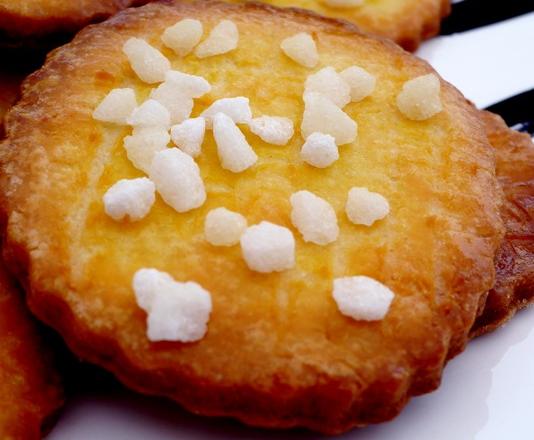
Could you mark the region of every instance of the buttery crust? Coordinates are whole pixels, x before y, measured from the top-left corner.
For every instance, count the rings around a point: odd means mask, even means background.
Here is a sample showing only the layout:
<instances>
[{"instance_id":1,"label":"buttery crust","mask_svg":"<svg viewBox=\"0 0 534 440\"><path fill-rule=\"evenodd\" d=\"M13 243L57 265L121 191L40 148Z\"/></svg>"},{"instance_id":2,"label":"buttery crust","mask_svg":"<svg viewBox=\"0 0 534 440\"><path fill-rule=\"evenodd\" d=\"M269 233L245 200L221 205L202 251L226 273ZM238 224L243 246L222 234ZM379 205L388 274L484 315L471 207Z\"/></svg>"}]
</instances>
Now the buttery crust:
<instances>
[{"instance_id":1,"label":"buttery crust","mask_svg":"<svg viewBox=\"0 0 534 440\"><path fill-rule=\"evenodd\" d=\"M496 274L495 286L490 291L482 314L477 318L471 334L475 336L492 331L513 317L516 312L530 304L534 299L534 145L529 135L510 129L500 117L489 112L482 112L489 140L496 150L497 166L497 174L504 193L504 203L501 210L501 214L504 221L506 233L495 260Z\"/></svg>"},{"instance_id":2,"label":"buttery crust","mask_svg":"<svg viewBox=\"0 0 534 440\"><path fill-rule=\"evenodd\" d=\"M0 265L0 437L4 440L25 440L40 439L47 423L61 405L63 400L62 388L51 358L51 353L46 349L33 320L26 309L20 292Z\"/></svg>"},{"instance_id":3,"label":"buttery crust","mask_svg":"<svg viewBox=\"0 0 534 440\"><path fill-rule=\"evenodd\" d=\"M247 424L279 428L300 426L332 434L393 418L411 397L437 388L445 362L464 348L481 300L494 283L493 259L502 235L494 157L477 110L452 86L442 81L443 112L427 122L408 121L396 110L395 97L407 79L432 71L431 67L390 42L361 34L354 26L303 11L256 4L194 3L166 2L121 12L107 22L84 29L70 44L51 53L44 68L29 77L23 88L23 97L6 118L8 138L0 147L2 208L8 225L4 256L26 288L29 307L41 319L59 331L76 354L113 372L123 383L141 392L168 396L195 413L236 417ZM125 158L121 140L129 131L93 121L91 112L111 88L129 85L142 97L150 90L136 78L120 48L130 36L143 36L172 59L174 68L205 76L213 85L212 93L196 101L194 115L222 96L250 96L254 114L286 115L301 125L303 81L311 71L296 64L280 52L279 45L283 38L304 31L315 35L322 64L345 69L356 60L379 78L373 97L344 109L360 123L359 142L342 147L342 157L331 168L319 171L303 164L297 154L303 142L297 134L286 147L271 147L244 131L260 159L254 168L237 176L220 169L212 136L208 133L198 162L207 187L208 203L193 212L178 214L158 199L149 216L138 224L115 223L104 214L100 197L115 180L140 175ZM329 200L338 214L340 238L326 249L304 243L297 232L297 267L281 274L261 275L247 269L237 248L219 249L206 244L201 229L206 212L219 205L244 213L251 225L265 219L291 228L288 197L297 189L308 189ZM141 267L156 267L172 274L178 280L195 280L212 293L213 309L206 337L197 343L150 343L146 337L145 314L137 307L131 287L132 274ZM241 33L237 51L199 61L193 54L179 60L160 44L162 30L184 17L199 18L207 29L223 18L235 21ZM353 321L340 315L330 294L333 277L364 274L381 280L397 293L387 318L375 323ZM371 229L351 225L342 212L348 187L365 185L384 194L392 205L392 215Z\"/></svg>"},{"instance_id":4,"label":"buttery crust","mask_svg":"<svg viewBox=\"0 0 534 440\"><path fill-rule=\"evenodd\" d=\"M265 3L281 7L294 7L308 9L328 17L346 20L356 25L362 30L369 33L391 39L408 51L416 51L421 42L434 36L439 33L441 20L450 14L451 6L450 0L365 0L362 5L351 8L335 8L327 5L324 1L318 0L264 0Z\"/></svg>"}]
</instances>

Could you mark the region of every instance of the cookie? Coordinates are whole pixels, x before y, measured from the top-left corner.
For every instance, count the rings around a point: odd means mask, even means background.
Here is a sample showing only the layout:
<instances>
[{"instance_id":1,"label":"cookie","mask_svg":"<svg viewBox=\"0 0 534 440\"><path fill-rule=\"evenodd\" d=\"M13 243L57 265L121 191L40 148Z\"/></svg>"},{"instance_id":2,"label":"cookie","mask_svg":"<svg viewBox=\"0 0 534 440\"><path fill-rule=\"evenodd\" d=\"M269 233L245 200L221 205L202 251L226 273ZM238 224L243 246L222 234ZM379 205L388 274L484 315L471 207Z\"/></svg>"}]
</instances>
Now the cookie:
<instances>
[{"instance_id":1,"label":"cookie","mask_svg":"<svg viewBox=\"0 0 534 440\"><path fill-rule=\"evenodd\" d=\"M3 121L7 112L16 101L18 99L20 92L20 86L24 76L12 73L1 72L0 75L0 138L2 138L4 134Z\"/></svg>"},{"instance_id":2,"label":"cookie","mask_svg":"<svg viewBox=\"0 0 534 440\"><path fill-rule=\"evenodd\" d=\"M496 284L489 293L482 314L477 319L472 331L473 335L479 335L495 329L507 321L519 310L530 304L534 298L534 145L529 135L510 129L500 117L489 112L482 112L490 141L497 151L497 174L504 193L504 202L501 209L506 231L505 238L496 256Z\"/></svg>"},{"instance_id":3,"label":"cookie","mask_svg":"<svg viewBox=\"0 0 534 440\"><path fill-rule=\"evenodd\" d=\"M434 36L439 33L441 20L450 14L451 6L451 0L265 0L265 3L281 7L293 7L311 10L328 17L346 20L358 26L361 30L393 40L407 50L415 51L421 42Z\"/></svg>"},{"instance_id":4,"label":"cookie","mask_svg":"<svg viewBox=\"0 0 534 440\"><path fill-rule=\"evenodd\" d=\"M390 42L361 34L354 26L303 11L252 4L166 2L124 11L102 24L88 28L50 56L44 68L26 79L22 99L7 116L7 139L0 148L2 205L7 221L4 255L27 288L28 305L40 319L57 329L78 356L107 368L133 390L170 397L194 413L234 417L251 425L281 428L300 426L331 434L393 418L411 397L437 388L445 362L464 348L479 307L494 282L494 258L503 233L494 155L478 111L426 64Z\"/></svg>"},{"instance_id":5,"label":"cookie","mask_svg":"<svg viewBox=\"0 0 534 440\"><path fill-rule=\"evenodd\" d=\"M16 287L3 268L0 269L0 437L7 440L26 439L40 439L54 415L63 402L62 387L54 365L51 353L48 351L35 323L28 313L21 297L21 293Z\"/></svg>"},{"instance_id":6,"label":"cookie","mask_svg":"<svg viewBox=\"0 0 534 440\"><path fill-rule=\"evenodd\" d=\"M35 52L53 47L67 40L66 35L70 35L91 23L104 20L118 11L128 7L138 5L147 2L140 0L28 0L22 1L0 0L0 47L6 49L30 49Z\"/></svg>"},{"instance_id":7,"label":"cookie","mask_svg":"<svg viewBox=\"0 0 534 440\"><path fill-rule=\"evenodd\" d=\"M392 39L408 50L415 50L422 41L438 34L441 20L450 13L450 0L411 0L407 1L391 0L267 0L266 3L276 6L303 8L308 9L329 17L343 19L354 23L364 31ZM0 31L4 33L4 41L10 41L12 46L17 41L23 45L36 45L35 37L66 32L71 33L92 22L100 21L127 7L146 3L150 0L100 0L96 1L78 0L74 1L58 0L31 0L23 3L4 0L0 2Z\"/></svg>"}]
</instances>

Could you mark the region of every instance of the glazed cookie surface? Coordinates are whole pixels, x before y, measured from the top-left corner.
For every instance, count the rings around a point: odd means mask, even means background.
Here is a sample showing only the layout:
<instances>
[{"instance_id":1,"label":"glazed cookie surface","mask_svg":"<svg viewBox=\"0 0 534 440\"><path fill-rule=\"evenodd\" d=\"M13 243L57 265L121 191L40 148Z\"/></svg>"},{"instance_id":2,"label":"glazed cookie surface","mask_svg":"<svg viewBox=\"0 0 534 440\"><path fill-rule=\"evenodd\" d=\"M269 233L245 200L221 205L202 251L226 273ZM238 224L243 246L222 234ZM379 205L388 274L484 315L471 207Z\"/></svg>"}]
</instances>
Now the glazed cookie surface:
<instances>
[{"instance_id":1,"label":"glazed cookie surface","mask_svg":"<svg viewBox=\"0 0 534 440\"><path fill-rule=\"evenodd\" d=\"M436 389L445 362L464 348L479 306L494 281L493 260L503 234L494 158L479 114L456 89L438 78L428 65L389 42L362 35L353 26L305 12L256 4L193 3L167 2L124 11L105 23L83 30L72 43L54 52L43 68L25 82L23 97L7 118L7 139L1 146L3 210L7 218L6 259L28 288L28 303L36 315L59 331L75 353L114 372L126 385L143 392L168 396L198 414L231 416L253 425L275 427L302 426L331 434L395 417L409 397Z\"/></svg>"}]
</instances>

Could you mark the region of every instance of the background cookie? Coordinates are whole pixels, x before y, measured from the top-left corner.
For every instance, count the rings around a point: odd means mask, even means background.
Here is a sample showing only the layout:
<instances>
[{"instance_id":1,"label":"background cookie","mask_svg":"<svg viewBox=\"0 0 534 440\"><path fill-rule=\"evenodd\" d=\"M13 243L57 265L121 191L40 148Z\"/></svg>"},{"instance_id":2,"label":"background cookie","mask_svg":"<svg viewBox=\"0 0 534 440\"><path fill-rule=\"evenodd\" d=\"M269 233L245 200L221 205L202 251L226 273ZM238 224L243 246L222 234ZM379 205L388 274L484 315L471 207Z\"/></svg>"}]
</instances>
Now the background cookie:
<instances>
[{"instance_id":1,"label":"background cookie","mask_svg":"<svg viewBox=\"0 0 534 440\"><path fill-rule=\"evenodd\" d=\"M437 79L443 111L426 121L411 121L398 110L396 99L408 80L433 72L429 66L390 43L363 36L351 25L293 10L280 10L261 5L234 5L212 2L189 4L170 2L122 12L105 23L82 31L70 44L53 53L44 68L27 79L22 100L7 117L8 138L1 150L3 207L8 217L5 256L28 287L28 304L39 317L60 331L74 352L113 371L127 385L145 393L167 395L198 414L234 416L250 424L274 427L302 426L330 433L392 418L410 397L435 389L439 383L444 362L463 349L482 297L493 284L493 258L500 241L502 228L493 156L478 113L453 87ZM297 132L287 146L272 146L242 127L259 161L243 174L222 169L210 131L197 161L206 186L207 202L196 210L179 214L158 197L148 217L135 223L116 222L105 213L102 198L117 180L143 176L126 157L122 141L131 130L97 121L91 115L113 88L133 87L140 103L155 88L138 79L122 50L129 37L143 37L171 59L174 68L205 77L212 85L211 92L195 101L195 116L221 97L250 97L254 116L273 115L292 118ZM376 89L366 100L345 106L348 117L358 120L358 140L339 147L339 161L323 170L304 164L300 157L304 82L320 67L348 68L356 60L377 79ZM147 314L137 305L131 281L139 269L150 267L165 271L179 281L194 281L210 292L213 305L206 335L197 342L150 342L147 337ZM284 227L296 238L296 267L285 272L264 274L250 270L237 247L216 247L206 241L203 224L209 210L223 206L243 214L251 225L266 220ZM379 280L396 293L385 319L369 323L342 315L332 296L333 279L353 275L365 275ZM198 51L180 59L160 42L163 31L185 17L199 19L206 30L200 48L221 20L232 20L240 32L237 48L222 55L199 58ZM305 241L292 225L289 200L297 190L313 191L333 204L339 224L339 239L325 248ZM351 224L343 209L351 186L368 186L388 197L391 214L371 228ZM280 48L282 41L304 31L313 34L320 61L316 69L307 69L288 57Z\"/></svg>"},{"instance_id":2,"label":"background cookie","mask_svg":"<svg viewBox=\"0 0 534 440\"><path fill-rule=\"evenodd\" d=\"M143 0L28 0L22 1L0 0L0 28L8 37L38 37L57 32L73 32L92 22L106 18L120 10L130 6L143 3Z\"/></svg>"},{"instance_id":3,"label":"background cookie","mask_svg":"<svg viewBox=\"0 0 534 440\"><path fill-rule=\"evenodd\" d=\"M534 146L530 136L510 129L499 116L486 112L482 113L486 125L489 139L497 152L497 174L505 195L504 204L501 210L506 230L505 238L496 257L496 285L489 293L482 316L478 317L472 332L475 336L492 330L508 320L520 309L527 306L534 297Z\"/></svg>"},{"instance_id":4,"label":"background cookie","mask_svg":"<svg viewBox=\"0 0 534 440\"><path fill-rule=\"evenodd\" d=\"M33 320L29 315L18 291L0 265L0 438L7 440L30 439L40 439L46 423L63 402L62 389L49 352L40 336Z\"/></svg>"},{"instance_id":5,"label":"background cookie","mask_svg":"<svg viewBox=\"0 0 534 440\"><path fill-rule=\"evenodd\" d=\"M345 19L357 25L364 31L392 39L408 50L415 50L422 40L432 37L438 33L441 19L450 13L450 0L369 0L346 2L334 0L267 0L266 3L277 6L306 8L329 17ZM31 0L23 2L14 2L10 0L0 0L0 28L3 45L43 45L35 37L66 32L71 33L92 22L99 21L126 7L140 5L151 0Z\"/></svg>"},{"instance_id":6,"label":"background cookie","mask_svg":"<svg viewBox=\"0 0 534 440\"><path fill-rule=\"evenodd\" d=\"M391 39L406 49L412 51L416 49L422 41L438 34L441 20L450 13L450 0L311 0L266 0L264 2L275 6L305 8L319 13L328 17L343 19L355 24L363 31Z\"/></svg>"},{"instance_id":7,"label":"background cookie","mask_svg":"<svg viewBox=\"0 0 534 440\"><path fill-rule=\"evenodd\" d=\"M0 49L4 58L8 58L10 64L15 63L24 67L28 66L34 69L39 68L47 51L69 41L73 34L88 24L104 20L118 11L125 8L145 3L150 0L26 0L22 1L6 0L0 0Z\"/></svg>"},{"instance_id":8,"label":"background cookie","mask_svg":"<svg viewBox=\"0 0 534 440\"><path fill-rule=\"evenodd\" d=\"M7 112L16 101L18 99L20 92L20 87L24 76L19 74L0 72L0 140L4 135L4 128L3 123L4 117Z\"/></svg>"}]
</instances>

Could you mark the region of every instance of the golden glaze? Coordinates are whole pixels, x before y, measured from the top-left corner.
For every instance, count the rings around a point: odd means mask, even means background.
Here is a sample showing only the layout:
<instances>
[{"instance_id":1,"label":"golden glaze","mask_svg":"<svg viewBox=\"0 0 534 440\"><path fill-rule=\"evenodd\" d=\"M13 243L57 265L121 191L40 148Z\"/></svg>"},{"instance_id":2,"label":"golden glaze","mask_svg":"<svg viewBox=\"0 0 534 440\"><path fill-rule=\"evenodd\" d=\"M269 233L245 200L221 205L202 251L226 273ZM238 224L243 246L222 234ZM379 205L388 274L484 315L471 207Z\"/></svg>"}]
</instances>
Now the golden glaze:
<instances>
[{"instance_id":1,"label":"golden glaze","mask_svg":"<svg viewBox=\"0 0 534 440\"><path fill-rule=\"evenodd\" d=\"M353 26L296 10L280 10L259 4L235 5L218 3L188 4L173 2L124 11L105 23L82 31L72 43L52 53L45 67L25 81L23 98L6 119L9 138L1 147L3 208L8 218L5 254L11 266L27 284L29 305L39 317L60 331L74 352L113 371L127 385L142 392L167 395L196 413L232 416L250 424L274 427L302 426L331 433L393 418L411 396L437 388L445 361L463 349L483 295L493 284L493 259L502 234L494 158L477 111L450 85L442 81L443 113L426 122L409 121L396 109L395 98L405 80L432 71L429 66L391 43L361 35ZM174 68L207 77L214 91L195 102L194 116L215 99L226 96L249 96L254 114L289 116L300 126L304 78L312 72L287 59L278 48L283 38L301 31L311 32L316 38L322 66L346 67L356 62L378 77L377 88L370 98L344 108L360 125L358 142L340 147L341 159L328 169L318 170L301 163L298 152L303 142L298 133L286 147L268 146L246 130L247 137L260 158L256 166L238 175L221 169L210 132L198 161L209 195L204 207L181 215L158 199L149 216L137 224L116 223L104 214L101 196L118 179L141 175L127 160L121 141L128 131L92 120L92 111L112 87L133 86L141 98L150 90L136 78L120 48L131 35L146 38L171 58ZM221 205L246 215L250 225L266 219L291 228L289 195L300 189L310 190L327 199L337 212L341 231L339 239L327 248L305 243L297 233L297 268L278 274L261 275L248 270L237 248L215 248L203 240L203 220L208 210ZM154 267L169 272L178 280L194 280L211 292L214 305L207 336L197 344L151 343L146 339L145 314L136 304L131 287L132 275L140 267ZM199 18L208 30L222 18L233 19L240 31L239 48L228 54L200 60L191 55L179 60L160 44L162 30L184 17ZM388 316L381 322L356 322L339 314L331 295L333 277L357 274L369 275L387 284L397 295ZM369 229L350 224L342 210L350 186L366 186L387 196L393 209L388 218Z\"/></svg>"},{"instance_id":2,"label":"golden glaze","mask_svg":"<svg viewBox=\"0 0 534 440\"><path fill-rule=\"evenodd\" d=\"M486 112L482 112L490 142L495 147L497 155L497 174L505 195L501 213L506 229L506 236L495 258L496 274L496 283L488 295L483 313L478 317L472 332L474 336L493 330L507 321L519 310L530 304L534 299L534 145L529 135L510 130L499 116Z\"/></svg>"},{"instance_id":3,"label":"golden glaze","mask_svg":"<svg viewBox=\"0 0 534 440\"><path fill-rule=\"evenodd\" d=\"M45 348L33 320L29 315L20 297L20 293L0 265L0 439L5 440L36 440L41 438L43 425L62 403L62 391L56 371L53 367L49 352Z\"/></svg>"}]
</instances>

